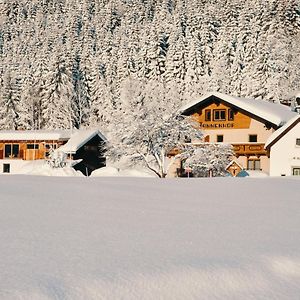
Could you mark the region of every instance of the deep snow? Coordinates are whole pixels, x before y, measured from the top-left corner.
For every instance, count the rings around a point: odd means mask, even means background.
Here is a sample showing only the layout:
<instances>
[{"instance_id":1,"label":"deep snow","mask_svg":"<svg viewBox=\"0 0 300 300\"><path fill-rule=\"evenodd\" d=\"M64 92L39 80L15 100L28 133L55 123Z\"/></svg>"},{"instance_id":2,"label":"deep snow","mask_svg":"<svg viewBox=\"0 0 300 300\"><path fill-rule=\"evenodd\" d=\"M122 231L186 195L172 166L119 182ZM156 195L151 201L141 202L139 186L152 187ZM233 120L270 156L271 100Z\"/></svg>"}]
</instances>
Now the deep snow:
<instances>
[{"instance_id":1,"label":"deep snow","mask_svg":"<svg viewBox=\"0 0 300 300\"><path fill-rule=\"evenodd\" d=\"M127 299L226 299L230 300L241 299L281 299L300 299L300 181L292 178L278 178L242 179L234 178L161 180L150 178L94 178L46 177L13 175L0 177L0 271L0 299Z\"/></svg>"}]
</instances>

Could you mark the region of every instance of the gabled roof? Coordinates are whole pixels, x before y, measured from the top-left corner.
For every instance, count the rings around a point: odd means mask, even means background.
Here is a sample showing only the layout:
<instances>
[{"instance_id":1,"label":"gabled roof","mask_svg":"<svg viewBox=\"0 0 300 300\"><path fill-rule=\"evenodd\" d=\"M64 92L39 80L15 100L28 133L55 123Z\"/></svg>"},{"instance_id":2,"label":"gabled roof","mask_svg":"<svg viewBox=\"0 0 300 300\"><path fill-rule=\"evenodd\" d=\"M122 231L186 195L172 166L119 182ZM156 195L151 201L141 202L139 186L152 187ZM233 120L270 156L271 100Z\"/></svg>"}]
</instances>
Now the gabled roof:
<instances>
[{"instance_id":1,"label":"gabled roof","mask_svg":"<svg viewBox=\"0 0 300 300\"><path fill-rule=\"evenodd\" d=\"M186 114L192 111L206 102L212 97L215 97L232 106L256 116L273 124L277 126L281 126L294 117L296 113L291 111L290 108L284 105L270 102L262 100L250 99L242 98L228 95L217 92L213 92L207 94L192 102L182 107L178 112L182 114Z\"/></svg>"},{"instance_id":2,"label":"gabled roof","mask_svg":"<svg viewBox=\"0 0 300 300\"><path fill-rule=\"evenodd\" d=\"M68 140L71 136L71 131L69 130L3 130L5 131L0 131L0 140L11 140L15 141L26 140L34 140L38 141L49 140L63 140L61 141Z\"/></svg>"},{"instance_id":3,"label":"gabled roof","mask_svg":"<svg viewBox=\"0 0 300 300\"><path fill-rule=\"evenodd\" d=\"M243 169L243 168L236 160L232 160L225 168L226 171L230 166L232 166L234 164L238 166L242 171Z\"/></svg>"},{"instance_id":4,"label":"gabled roof","mask_svg":"<svg viewBox=\"0 0 300 300\"><path fill-rule=\"evenodd\" d=\"M97 135L104 141L107 141L105 137L97 130L78 130L73 133L67 143L58 149L66 153L74 153L90 140Z\"/></svg>"},{"instance_id":5,"label":"gabled roof","mask_svg":"<svg viewBox=\"0 0 300 300\"><path fill-rule=\"evenodd\" d=\"M300 121L300 115L298 114L291 119L283 126L277 130L270 136L265 145L265 147L266 149L271 147L278 141L288 132L297 125Z\"/></svg>"}]
</instances>

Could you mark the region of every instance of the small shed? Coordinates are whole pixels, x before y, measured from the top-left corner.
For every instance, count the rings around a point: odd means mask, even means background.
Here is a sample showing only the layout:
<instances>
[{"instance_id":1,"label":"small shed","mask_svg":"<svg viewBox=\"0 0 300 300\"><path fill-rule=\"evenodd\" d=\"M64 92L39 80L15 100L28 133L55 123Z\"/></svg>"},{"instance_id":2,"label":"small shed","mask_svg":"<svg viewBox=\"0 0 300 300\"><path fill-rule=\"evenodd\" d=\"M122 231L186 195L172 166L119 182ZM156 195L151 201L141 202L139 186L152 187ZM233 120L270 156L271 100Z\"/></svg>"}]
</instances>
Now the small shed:
<instances>
[{"instance_id":1,"label":"small shed","mask_svg":"<svg viewBox=\"0 0 300 300\"><path fill-rule=\"evenodd\" d=\"M105 149L105 145L107 141L105 137L97 130L79 130L73 133L67 143L59 148L59 150L65 153L74 160L82 160L74 166L74 169L81 171L84 175L89 176L94 170L106 166Z\"/></svg>"}]
</instances>

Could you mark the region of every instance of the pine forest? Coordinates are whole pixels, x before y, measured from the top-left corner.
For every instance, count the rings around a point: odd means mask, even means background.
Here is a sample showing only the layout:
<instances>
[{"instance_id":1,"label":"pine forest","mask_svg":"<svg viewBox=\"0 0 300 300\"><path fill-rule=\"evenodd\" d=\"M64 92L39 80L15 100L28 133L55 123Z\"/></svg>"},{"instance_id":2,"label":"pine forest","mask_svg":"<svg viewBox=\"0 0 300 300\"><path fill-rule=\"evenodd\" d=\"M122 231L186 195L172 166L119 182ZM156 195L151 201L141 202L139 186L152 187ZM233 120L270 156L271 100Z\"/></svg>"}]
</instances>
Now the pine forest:
<instances>
[{"instance_id":1,"label":"pine forest","mask_svg":"<svg viewBox=\"0 0 300 300\"><path fill-rule=\"evenodd\" d=\"M60 129L98 127L105 131L117 130L126 124L133 126L136 116L154 108L158 111L169 112L209 91L217 91L238 96L262 99L275 102L291 99L300 88L300 0L96 0L0 0L0 129Z\"/></svg>"}]
</instances>

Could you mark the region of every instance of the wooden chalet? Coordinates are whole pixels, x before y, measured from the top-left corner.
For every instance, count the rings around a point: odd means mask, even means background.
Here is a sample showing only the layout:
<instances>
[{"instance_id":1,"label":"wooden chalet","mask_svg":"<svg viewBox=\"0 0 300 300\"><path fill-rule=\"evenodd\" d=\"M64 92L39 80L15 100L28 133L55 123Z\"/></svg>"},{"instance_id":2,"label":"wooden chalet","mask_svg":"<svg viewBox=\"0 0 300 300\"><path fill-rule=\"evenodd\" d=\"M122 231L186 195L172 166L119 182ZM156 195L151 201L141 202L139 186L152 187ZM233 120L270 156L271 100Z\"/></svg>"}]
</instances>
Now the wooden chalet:
<instances>
[{"instance_id":1,"label":"wooden chalet","mask_svg":"<svg viewBox=\"0 0 300 300\"><path fill-rule=\"evenodd\" d=\"M103 151L103 145L106 141L106 138L97 130L78 130L74 131L68 130L52 130L54 131L38 130L26 131L21 130L19 131L0 131L0 170L3 173L14 173L22 167L22 163L34 160L47 160L51 150L62 151L68 154L68 159L81 161L73 168L81 171L85 175L89 175L95 169L105 166L105 159Z\"/></svg>"},{"instance_id":2,"label":"wooden chalet","mask_svg":"<svg viewBox=\"0 0 300 300\"><path fill-rule=\"evenodd\" d=\"M205 142L216 143L227 143L233 146L237 162L246 170L260 170L269 173L269 151L265 147L265 143L272 133L294 117L296 113L291 111L289 107L281 104L277 104L261 100L247 99L231 96L215 92L206 95L181 108L180 113L186 116L191 116L198 123L205 137Z\"/></svg>"}]
</instances>

